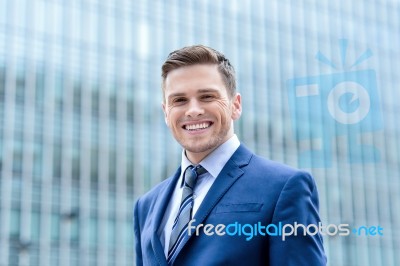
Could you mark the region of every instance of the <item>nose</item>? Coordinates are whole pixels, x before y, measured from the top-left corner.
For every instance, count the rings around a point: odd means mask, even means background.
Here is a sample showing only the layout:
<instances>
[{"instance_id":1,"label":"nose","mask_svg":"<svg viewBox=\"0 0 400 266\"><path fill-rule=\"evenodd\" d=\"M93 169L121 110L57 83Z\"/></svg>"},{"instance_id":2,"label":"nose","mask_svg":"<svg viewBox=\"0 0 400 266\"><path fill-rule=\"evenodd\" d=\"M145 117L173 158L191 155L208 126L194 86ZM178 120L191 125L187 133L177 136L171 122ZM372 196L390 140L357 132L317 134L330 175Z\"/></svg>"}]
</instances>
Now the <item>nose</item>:
<instances>
[{"instance_id":1,"label":"nose","mask_svg":"<svg viewBox=\"0 0 400 266\"><path fill-rule=\"evenodd\" d=\"M196 99L192 99L187 106L187 111L186 109L185 115L189 117L197 117L203 114L204 114L204 110L200 102L199 103Z\"/></svg>"}]
</instances>

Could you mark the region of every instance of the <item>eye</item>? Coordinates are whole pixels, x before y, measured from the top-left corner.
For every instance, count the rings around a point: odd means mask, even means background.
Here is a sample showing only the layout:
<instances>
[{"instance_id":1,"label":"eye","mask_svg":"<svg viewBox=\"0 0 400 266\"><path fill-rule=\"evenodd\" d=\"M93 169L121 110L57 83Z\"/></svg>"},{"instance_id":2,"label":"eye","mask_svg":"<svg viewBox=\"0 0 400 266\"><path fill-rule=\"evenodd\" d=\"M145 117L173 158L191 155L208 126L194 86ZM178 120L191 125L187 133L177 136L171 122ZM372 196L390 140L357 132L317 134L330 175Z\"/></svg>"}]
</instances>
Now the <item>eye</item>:
<instances>
[{"instance_id":1,"label":"eye","mask_svg":"<svg viewBox=\"0 0 400 266\"><path fill-rule=\"evenodd\" d=\"M201 96L202 101L203 100L207 100L205 101L209 100L213 100L215 98L214 95L209 94L205 94Z\"/></svg>"},{"instance_id":2,"label":"eye","mask_svg":"<svg viewBox=\"0 0 400 266\"><path fill-rule=\"evenodd\" d=\"M180 97L173 99L172 103L177 104L182 104L182 103L186 102L186 98Z\"/></svg>"}]
</instances>

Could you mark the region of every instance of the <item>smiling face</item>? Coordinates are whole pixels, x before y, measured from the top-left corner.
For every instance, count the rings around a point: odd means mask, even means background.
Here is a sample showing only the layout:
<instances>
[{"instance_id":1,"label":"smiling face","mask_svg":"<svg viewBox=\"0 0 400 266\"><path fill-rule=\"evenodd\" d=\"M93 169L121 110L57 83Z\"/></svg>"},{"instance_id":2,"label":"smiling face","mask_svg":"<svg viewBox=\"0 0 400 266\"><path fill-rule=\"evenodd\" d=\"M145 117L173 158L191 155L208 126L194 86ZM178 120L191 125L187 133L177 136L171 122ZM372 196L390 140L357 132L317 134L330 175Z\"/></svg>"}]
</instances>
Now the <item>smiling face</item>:
<instances>
[{"instance_id":1,"label":"smiling face","mask_svg":"<svg viewBox=\"0 0 400 266\"><path fill-rule=\"evenodd\" d=\"M187 158L193 163L198 163L211 152L227 140L233 135L233 121L239 118L241 114L241 99L239 93L231 98L229 97L217 65L207 64L196 64L196 65L181 67L170 72L166 78L165 83L165 100L163 107L166 122L174 137L186 151Z\"/></svg>"}]
</instances>

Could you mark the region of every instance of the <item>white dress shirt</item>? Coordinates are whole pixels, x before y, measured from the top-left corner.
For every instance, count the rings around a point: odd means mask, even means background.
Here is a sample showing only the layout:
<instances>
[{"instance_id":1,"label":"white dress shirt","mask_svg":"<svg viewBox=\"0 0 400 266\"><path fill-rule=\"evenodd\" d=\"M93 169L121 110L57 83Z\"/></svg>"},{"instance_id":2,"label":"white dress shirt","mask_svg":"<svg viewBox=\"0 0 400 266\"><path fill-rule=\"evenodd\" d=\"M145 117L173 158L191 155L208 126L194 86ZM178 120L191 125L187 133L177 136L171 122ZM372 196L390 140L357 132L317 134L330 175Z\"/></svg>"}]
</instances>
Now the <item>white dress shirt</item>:
<instances>
[{"instance_id":1,"label":"white dress shirt","mask_svg":"<svg viewBox=\"0 0 400 266\"><path fill-rule=\"evenodd\" d=\"M192 215L194 216L210 188L221 171L227 162L240 145L240 142L235 134L231 138L217 148L199 163L207 172L199 176L193 193L193 197L194 201ZM181 175L176 185L170 201L168 205L162 221L157 232L164 247L164 252L167 258L168 254L169 242L173 223L178 213L181 201L182 191L183 173L188 166L193 165L187 158L184 150L182 151L181 170Z\"/></svg>"}]
</instances>

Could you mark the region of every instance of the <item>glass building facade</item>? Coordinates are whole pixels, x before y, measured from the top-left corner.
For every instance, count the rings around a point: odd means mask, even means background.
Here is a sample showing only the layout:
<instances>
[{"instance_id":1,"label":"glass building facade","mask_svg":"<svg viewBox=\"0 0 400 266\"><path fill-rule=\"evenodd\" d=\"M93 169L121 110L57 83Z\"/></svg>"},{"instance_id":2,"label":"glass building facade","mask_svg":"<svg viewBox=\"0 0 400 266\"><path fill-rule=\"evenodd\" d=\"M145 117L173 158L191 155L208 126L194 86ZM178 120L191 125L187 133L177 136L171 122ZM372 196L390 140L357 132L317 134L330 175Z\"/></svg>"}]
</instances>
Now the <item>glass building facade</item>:
<instances>
[{"instance_id":1,"label":"glass building facade","mask_svg":"<svg viewBox=\"0 0 400 266\"><path fill-rule=\"evenodd\" d=\"M165 124L161 107L160 68L168 53L184 46L201 43L222 51L235 66L238 78L238 89L242 95L243 115L234 127L241 141L261 156L311 171L319 187L321 219L325 225L346 223L353 229L359 229L347 236L325 235L324 242L329 265L400 265L400 233L400 124L398 119L400 92L398 88L400 63L400 7L398 1L238 1L170 1L30 0L0 0L0 265L134 265L132 213L134 200L174 172L180 161L181 149L171 136ZM362 228L383 227L383 236Z\"/></svg>"}]
</instances>

